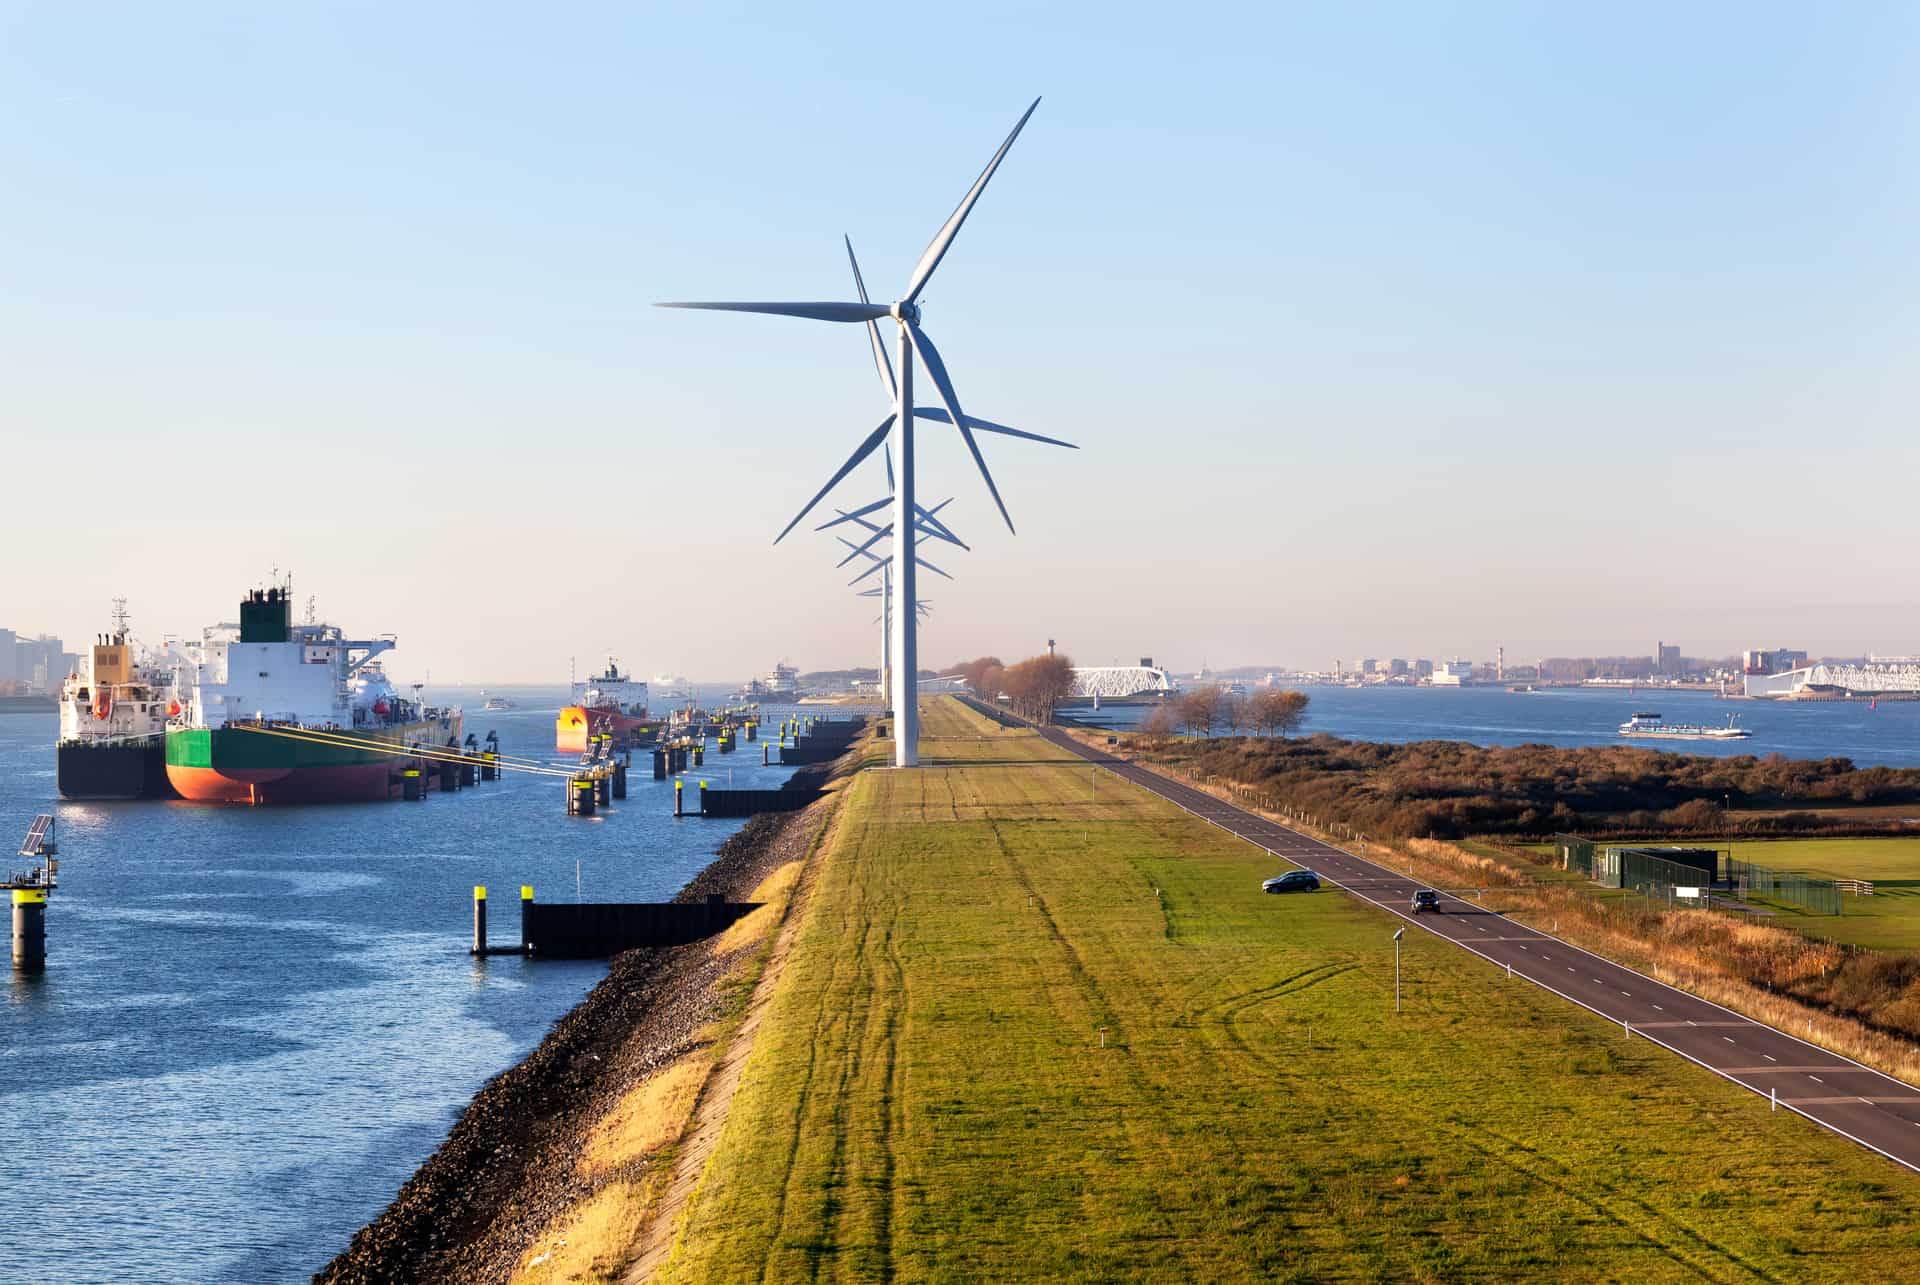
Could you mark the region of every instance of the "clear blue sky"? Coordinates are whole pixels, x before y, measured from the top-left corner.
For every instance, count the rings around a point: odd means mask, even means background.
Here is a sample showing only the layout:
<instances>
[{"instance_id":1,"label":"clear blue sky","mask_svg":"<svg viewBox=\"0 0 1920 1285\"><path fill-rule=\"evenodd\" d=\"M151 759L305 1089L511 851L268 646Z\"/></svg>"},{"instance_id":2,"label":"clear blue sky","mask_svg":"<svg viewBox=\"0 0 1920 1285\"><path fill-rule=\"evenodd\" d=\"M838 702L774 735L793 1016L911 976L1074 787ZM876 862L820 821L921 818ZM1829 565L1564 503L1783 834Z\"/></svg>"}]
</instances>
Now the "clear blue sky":
<instances>
[{"instance_id":1,"label":"clear blue sky","mask_svg":"<svg viewBox=\"0 0 1920 1285\"><path fill-rule=\"evenodd\" d=\"M149 632L197 630L276 564L349 630L399 632L402 664L473 679L541 678L609 649L637 669L731 678L787 657L807 667L865 661L876 644L823 535L767 542L886 408L858 330L783 319L656 311L657 298L845 298L841 234L851 233L876 294L896 295L921 248L1030 98L1046 98L922 301L969 411L1082 443L1078 454L998 440L987 451L1021 534L1009 537L951 435L925 428L922 485L975 546L929 583L924 658L1034 651L1051 635L1081 658L1327 664L1336 656L1649 651L1659 637L1705 655L1755 645L1920 652L1915 553L1919 9L1869 5L962 6L947 27L915 8L185 4L0 5L0 364L7 510L0 625L86 636L123 592ZM840 496L878 496L877 468Z\"/></svg>"}]
</instances>

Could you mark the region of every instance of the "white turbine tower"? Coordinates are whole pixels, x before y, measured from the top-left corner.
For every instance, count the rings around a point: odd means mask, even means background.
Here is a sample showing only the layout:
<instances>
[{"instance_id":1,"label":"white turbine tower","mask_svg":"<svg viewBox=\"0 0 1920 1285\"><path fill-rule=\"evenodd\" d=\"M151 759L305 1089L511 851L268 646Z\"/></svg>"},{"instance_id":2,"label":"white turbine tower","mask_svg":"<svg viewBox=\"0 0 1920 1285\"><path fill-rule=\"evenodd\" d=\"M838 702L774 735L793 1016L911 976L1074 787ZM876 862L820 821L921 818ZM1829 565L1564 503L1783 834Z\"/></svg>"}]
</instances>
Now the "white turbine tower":
<instances>
[{"instance_id":1,"label":"white turbine tower","mask_svg":"<svg viewBox=\"0 0 1920 1285\"><path fill-rule=\"evenodd\" d=\"M883 559L884 564L881 570L882 582L880 586L858 591L857 596L863 598L879 598L882 612L872 623L880 627L880 662L878 671L878 686L883 706L887 703L890 692L889 671L891 648L891 625L893 604L891 598L891 555ZM931 607L927 600L921 599L916 602L917 618L924 619L930 615Z\"/></svg>"},{"instance_id":2,"label":"white turbine tower","mask_svg":"<svg viewBox=\"0 0 1920 1285\"><path fill-rule=\"evenodd\" d=\"M881 587L860 591L862 597L880 596L883 601L882 615L875 623L881 626L879 684L883 706L889 702L891 690L890 672L892 603L891 594L892 553L883 557L872 552L873 546L892 535L892 522L876 523L865 516L891 505L895 481L890 449L883 449L888 495L852 511L836 510L838 516L816 529L823 531L850 521L869 534L860 545L841 536L838 541L851 551L835 565L842 567L862 556L874 564L849 584L857 584L879 569L882 577ZM916 505L915 533L949 543L964 551L971 551L937 515L952 502L951 497L928 509ZM949 579L953 578L915 551L916 564ZM924 618L927 614L926 604L921 600L917 616Z\"/></svg>"},{"instance_id":3,"label":"white turbine tower","mask_svg":"<svg viewBox=\"0 0 1920 1285\"><path fill-rule=\"evenodd\" d=\"M877 366L893 397L894 408L775 540L777 544L847 473L892 434L900 472L891 498L896 552L891 588L895 623L892 651L895 765L903 768L917 765L917 660L915 536L923 529L915 499L914 419L918 418L954 425L966 445L1011 533L1013 525L973 434L978 430L1043 441L1051 440L966 415L938 351L920 325L918 299L972 209L1040 100L1036 97L923 253L900 300L885 305L869 302L861 285L859 302L676 302L660 306L769 314L867 325ZM944 410L915 407L912 389L916 354L934 384ZM897 327L898 380L894 379L876 323L890 317Z\"/></svg>"}]
</instances>

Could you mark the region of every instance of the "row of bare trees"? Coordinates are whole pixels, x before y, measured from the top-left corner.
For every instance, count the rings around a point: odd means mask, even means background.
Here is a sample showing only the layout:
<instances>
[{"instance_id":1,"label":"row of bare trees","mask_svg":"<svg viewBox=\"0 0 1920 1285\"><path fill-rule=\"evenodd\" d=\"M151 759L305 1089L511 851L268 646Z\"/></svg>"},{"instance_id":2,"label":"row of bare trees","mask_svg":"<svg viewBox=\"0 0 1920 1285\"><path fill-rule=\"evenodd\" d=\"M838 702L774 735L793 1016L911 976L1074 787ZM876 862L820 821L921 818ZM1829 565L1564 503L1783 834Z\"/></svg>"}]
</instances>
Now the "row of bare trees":
<instances>
[{"instance_id":1,"label":"row of bare trees","mask_svg":"<svg viewBox=\"0 0 1920 1285\"><path fill-rule=\"evenodd\" d=\"M998 656L985 656L958 663L948 673L959 675L975 696L987 701L993 701L999 691L1005 666Z\"/></svg>"},{"instance_id":2,"label":"row of bare trees","mask_svg":"<svg viewBox=\"0 0 1920 1285\"><path fill-rule=\"evenodd\" d=\"M1027 658L1002 671L1000 689L1017 713L1038 723L1050 722L1055 708L1071 696L1074 684L1071 660L1063 654L1044 654Z\"/></svg>"},{"instance_id":3,"label":"row of bare trees","mask_svg":"<svg viewBox=\"0 0 1920 1285\"><path fill-rule=\"evenodd\" d=\"M1017 713L1038 722L1049 722L1055 709L1071 695L1073 687L1072 660L1063 654L1035 655L1007 667L998 656L986 656L960 663L947 672L959 674L974 694L986 701L996 701L1003 695Z\"/></svg>"},{"instance_id":4,"label":"row of bare trees","mask_svg":"<svg viewBox=\"0 0 1920 1285\"><path fill-rule=\"evenodd\" d=\"M1305 693L1295 690L1263 690L1249 696L1228 691L1215 685L1191 689L1155 710L1142 725L1143 733L1160 740L1182 728L1191 735L1210 736L1218 729L1241 735L1251 733L1264 736L1287 735L1302 727L1310 700Z\"/></svg>"}]
</instances>

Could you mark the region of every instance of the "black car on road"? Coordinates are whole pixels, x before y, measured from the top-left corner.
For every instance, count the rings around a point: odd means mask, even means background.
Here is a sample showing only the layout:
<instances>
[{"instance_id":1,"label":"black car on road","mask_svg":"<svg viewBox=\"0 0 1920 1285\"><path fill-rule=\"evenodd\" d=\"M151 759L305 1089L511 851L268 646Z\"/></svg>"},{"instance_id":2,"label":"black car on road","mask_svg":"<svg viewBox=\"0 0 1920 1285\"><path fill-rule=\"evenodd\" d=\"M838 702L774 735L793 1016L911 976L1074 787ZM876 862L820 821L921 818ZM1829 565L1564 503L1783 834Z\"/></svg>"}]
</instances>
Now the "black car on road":
<instances>
[{"instance_id":1,"label":"black car on road","mask_svg":"<svg viewBox=\"0 0 1920 1285\"><path fill-rule=\"evenodd\" d=\"M1411 911L1416 914L1425 911L1440 912L1442 908L1438 891L1431 889L1419 889L1413 893L1411 904Z\"/></svg>"},{"instance_id":2,"label":"black car on road","mask_svg":"<svg viewBox=\"0 0 1920 1285\"><path fill-rule=\"evenodd\" d=\"M1320 883L1316 876L1310 871L1302 869L1291 871L1276 877L1265 880L1262 885L1263 892L1272 894L1300 891L1319 891Z\"/></svg>"}]
</instances>

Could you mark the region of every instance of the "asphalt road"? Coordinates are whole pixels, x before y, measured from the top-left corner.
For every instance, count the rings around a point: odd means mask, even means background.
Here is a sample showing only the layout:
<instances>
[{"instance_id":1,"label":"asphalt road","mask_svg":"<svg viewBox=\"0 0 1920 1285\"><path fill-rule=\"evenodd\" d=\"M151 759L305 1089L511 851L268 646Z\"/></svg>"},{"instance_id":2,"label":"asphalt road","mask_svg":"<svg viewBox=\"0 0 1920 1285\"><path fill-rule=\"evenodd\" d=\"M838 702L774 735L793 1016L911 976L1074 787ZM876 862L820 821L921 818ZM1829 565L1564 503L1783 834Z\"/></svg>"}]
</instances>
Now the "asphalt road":
<instances>
[{"instance_id":1,"label":"asphalt road","mask_svg":"<svg viewBox=\"0 0 1920 1285\"><path fill-rule=\"evenodd\" d=\"M1920 1171L1920 1089L1737 1013L1610 962L1548 934L1512 922L1466 899L1442 893L1440 912L1410 913L1411 893L1424 885L1406 874L1313 839L1215 797L1086 746L1055 729L1039 729L1048 740L1176 804L1184 810L1315 874L1322 880L1568 1000L1623 1025L1622 1037L1647 1039L1908 1168Z\"/></svg>"}]
</instances>

